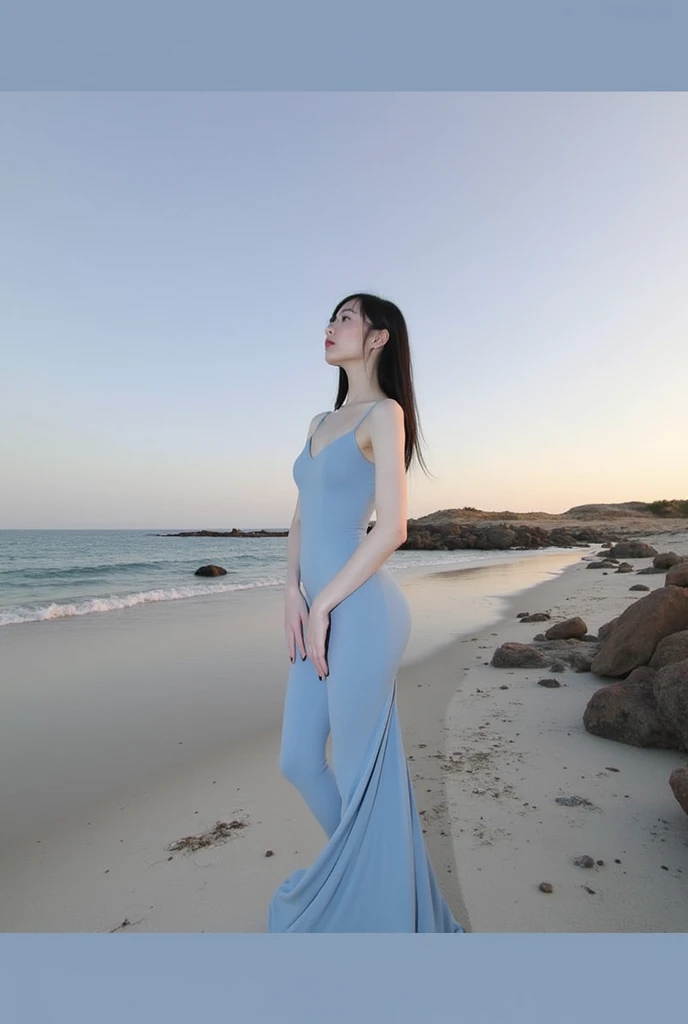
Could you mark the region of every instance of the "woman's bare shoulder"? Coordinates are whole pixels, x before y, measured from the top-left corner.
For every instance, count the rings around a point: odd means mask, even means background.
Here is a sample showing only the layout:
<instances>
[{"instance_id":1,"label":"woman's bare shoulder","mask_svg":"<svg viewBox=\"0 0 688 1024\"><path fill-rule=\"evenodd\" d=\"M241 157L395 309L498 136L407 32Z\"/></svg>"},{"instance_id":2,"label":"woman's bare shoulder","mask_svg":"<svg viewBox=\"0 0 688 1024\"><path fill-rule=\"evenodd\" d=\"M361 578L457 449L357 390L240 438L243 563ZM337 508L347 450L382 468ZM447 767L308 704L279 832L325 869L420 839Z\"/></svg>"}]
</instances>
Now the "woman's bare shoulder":
<instances>
[{"instance_id":1,"label":"woman's bare shoulder","mask_svg":"<svg viewBox=\"0 0 688 1024\"><path fill-rule=\"evenodd\" d=\"M404 421L404 411L402 405L395 399L390 397L386 397L380 400L372 411L371 418L377 413L377 421L381 418L388 422Z\"/></svg>"},{"instance_id":2,"label":"woman's bare shoulder","mask_svg":"<svg viewBox=\"0 0 688 1024\"><path fill-rule=\"evenodd\" d=\"M307 432L307 436L310 437L314 430L323 417L324 418L330 410L326 410L317 414L313 416L309 424Z\"/></svg>"}]
</instances>

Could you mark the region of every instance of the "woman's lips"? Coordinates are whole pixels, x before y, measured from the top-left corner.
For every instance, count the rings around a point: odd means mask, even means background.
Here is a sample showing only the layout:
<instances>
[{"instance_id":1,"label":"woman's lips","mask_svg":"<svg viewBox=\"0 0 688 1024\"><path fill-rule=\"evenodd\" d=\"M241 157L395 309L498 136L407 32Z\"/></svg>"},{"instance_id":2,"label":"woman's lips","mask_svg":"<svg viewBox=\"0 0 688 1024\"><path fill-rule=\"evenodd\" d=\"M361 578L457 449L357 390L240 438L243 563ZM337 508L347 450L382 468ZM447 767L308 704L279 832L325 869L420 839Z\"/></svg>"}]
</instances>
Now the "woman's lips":
<instances>
[{"instance_id":1,"label":"woman's lips","mask_svg":"<svg viewBox=\"0 0 688 1024\"><path fill-rule=\"evenodd\" d=\"M325 343L325 347L329 347L333 346L334 342L330 341L326 341Z\"/></svg>"}]
</instances>

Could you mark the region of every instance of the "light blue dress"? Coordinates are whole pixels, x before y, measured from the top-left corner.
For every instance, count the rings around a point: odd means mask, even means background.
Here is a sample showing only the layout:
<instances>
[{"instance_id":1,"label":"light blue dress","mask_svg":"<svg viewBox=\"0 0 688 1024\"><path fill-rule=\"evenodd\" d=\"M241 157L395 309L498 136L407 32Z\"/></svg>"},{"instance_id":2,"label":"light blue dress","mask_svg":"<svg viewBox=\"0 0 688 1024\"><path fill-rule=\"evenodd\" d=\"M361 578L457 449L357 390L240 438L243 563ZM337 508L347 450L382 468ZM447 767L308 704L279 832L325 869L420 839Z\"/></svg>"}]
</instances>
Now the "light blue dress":
<instances>
[{"instance_id":1,"label":"light blue dress","mask_svg":"<svg viewBox=\"0 0 688 1024\"><path fill-rule=\"evenodd\" d=\"M326 659L330 675L322 682L309 658L303 661L297 647L295 661L290 669L285 701L280 760L281 771L297 788L326 833L328 843L311 866L292 873L276 890L269 907L269 932L463 932L441 894L428 857L403 747L396 700L396 672L410 635L411 615L405 596L384 565L331 611ZM292 467L300 498L301 532L300 569L308 605L344 565L364 538L374 505L375 467L361 452L354 435L373 403L353 429L339 436L314 456L308 440ZM326 761L326 741L332 732L332 768Z\"/></svg>"}]
</instances>

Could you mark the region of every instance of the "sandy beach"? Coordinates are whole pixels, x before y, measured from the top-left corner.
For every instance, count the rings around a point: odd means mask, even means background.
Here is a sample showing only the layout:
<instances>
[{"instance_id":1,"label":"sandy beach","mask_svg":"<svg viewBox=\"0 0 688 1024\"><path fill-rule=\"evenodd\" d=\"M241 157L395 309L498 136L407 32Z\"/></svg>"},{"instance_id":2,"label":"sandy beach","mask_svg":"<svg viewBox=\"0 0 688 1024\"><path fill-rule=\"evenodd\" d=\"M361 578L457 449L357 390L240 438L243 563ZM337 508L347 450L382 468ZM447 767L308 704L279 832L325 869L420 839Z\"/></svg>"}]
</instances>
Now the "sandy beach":
<instances>
[{"instance_id":1,"label":"sandy beach","mask_svg":"<svg viewBox=\"0 0 688 1024\"><path fill-rule=\"evenodd\" d=\"M1 761L0 929L4 931L262 932L271 893L290 872L313 861L325 841L298 794L278 773L279 727L288 665L282 645L281 592L268 591L247 596L88 617L81 622L9 627L3 640L7 680ZM688 760L681 752L635 748L587 734L581 719L588 697L604 682L588 672L563 671L557 690L536 685L543 671L496 669L488 664L496 647L509 640L529 641L542 627L518 621L517 612L548 611L554 621L580 614L592 634L638 596L628 592L635 576L585 570L595 547L533 555L505 567L399 574L414 615L414 633L398 678L400 718L428 847L444 896L467 931L688 931L688 820L668 786L669 771ZM658 548L688 555L688 532L644 538ZM563 807L554 799L573 794L589 803ZM577 867L573 859L587 853L596 863L590 870ZM664 575L640 577L652 589L663 585ZM637 569L649 564L648 559L631 559ZM552 884L552 893L539 890L542 880ZM230 676L240 682L227 697Z\"/></svg>"}]
</instances>

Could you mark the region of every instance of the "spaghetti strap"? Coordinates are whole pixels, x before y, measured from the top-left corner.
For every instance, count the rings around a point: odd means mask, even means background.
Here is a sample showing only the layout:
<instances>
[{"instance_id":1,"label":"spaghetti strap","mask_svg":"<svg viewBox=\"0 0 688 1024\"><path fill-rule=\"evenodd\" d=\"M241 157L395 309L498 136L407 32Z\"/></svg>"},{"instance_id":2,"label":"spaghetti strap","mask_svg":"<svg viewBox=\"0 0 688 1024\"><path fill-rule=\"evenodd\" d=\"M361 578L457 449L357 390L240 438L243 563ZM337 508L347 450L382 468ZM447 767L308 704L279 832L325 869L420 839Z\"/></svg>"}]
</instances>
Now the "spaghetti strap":
<instances>
[{"instance_id":1,"label":"spaghetti strap","mask_svg":"<svg viewBox=\"0 0 688 1024\"><path fill-rule=\"evenodd\" d=\"M363 415L356 425L353 429L355 432L363 421L372 410L378 403L384 399L379 399L374 402L370 407Z\"/></svg>"},{"instance_id":2,"label":"spaghetti strap","mask_svg":"<svg viewBox=\"0 0 688 1024\"><path fill-rule=\"evenodd\" d=\"M310 436L309 441L315 434L329 414L329 410L325 412L318 422L315 428Z\"/></svg>"}]
</instances>

